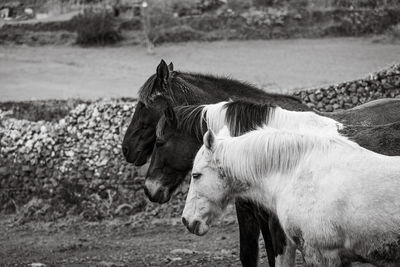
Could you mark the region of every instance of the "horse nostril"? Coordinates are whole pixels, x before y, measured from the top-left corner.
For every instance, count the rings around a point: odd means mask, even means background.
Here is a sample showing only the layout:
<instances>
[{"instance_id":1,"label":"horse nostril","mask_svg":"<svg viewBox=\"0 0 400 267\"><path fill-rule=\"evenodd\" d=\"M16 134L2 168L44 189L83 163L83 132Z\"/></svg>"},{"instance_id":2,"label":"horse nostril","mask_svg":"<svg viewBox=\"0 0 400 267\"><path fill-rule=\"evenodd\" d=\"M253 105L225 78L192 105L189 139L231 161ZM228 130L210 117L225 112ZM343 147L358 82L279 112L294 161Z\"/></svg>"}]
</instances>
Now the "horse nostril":
<instances>
[{"instance_id":1,"label":"horse nostril","mask_svg":"<svg viewBox=\"0 0 400 267\"><path fill-rule=\"evenodd\" d=\"M182 218L182 222L187 228L188 224L187 220L183 217Z\"/></svg>"},{"instance_id":2,"label":"horse nostril","mask_svg":"<svg viewBox=\"0 0 400 267\"><path fill-rule=\"evenodd\" d=\"M122 149L123 154L126 158L127 156L129 151L127 147L125 146L123 146Z\"/></svg>"}]
</instances>

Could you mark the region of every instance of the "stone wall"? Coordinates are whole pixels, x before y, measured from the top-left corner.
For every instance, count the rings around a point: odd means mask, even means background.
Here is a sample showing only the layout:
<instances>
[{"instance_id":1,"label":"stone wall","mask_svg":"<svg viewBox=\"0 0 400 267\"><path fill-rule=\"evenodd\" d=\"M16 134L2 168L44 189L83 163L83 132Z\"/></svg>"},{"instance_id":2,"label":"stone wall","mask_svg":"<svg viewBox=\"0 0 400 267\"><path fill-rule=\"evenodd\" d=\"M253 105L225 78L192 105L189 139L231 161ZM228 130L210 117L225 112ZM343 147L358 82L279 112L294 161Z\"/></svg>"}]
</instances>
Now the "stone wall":
<instances>
[{"instance_id":1,"label":"stone wall","mask_svg":"<svg viewBox=\"0 0 400 267\"><path fill-rule=\"evenodd\" d=\"M123 135L134 111L135 101L110 100L91 103L83 103L78 105L63 118L55 121L30 121L12 118L7 115L10 111L0 111L0 212L21 214L22 222L29 219L38 219L51 220L69 215L80 215L89 220L96 220L123 215L133 215L137 220L152 217L164 218L180 216L187 185L172 198L171 202L162 206L150 203L141 191L146 169L138 169L125 162L120 147ZM317 89L301 91L295 94L311 107L323 111L330 111L350 108L374 99L386 97L397 97L400 93L400 64L363 79Z\"/></svg>"},{"instance_id":2,"label":"stone wall","mask_svg":"<svg viewBox=\"0 0 400 267\"><path fill-rule=\"evenodd\" d=\"M330 112L335 110L346 109L380 98L392 98L400 96L400 65L395 65L387 69L377 72L364 79L346 82L321 88L301 91L296 92L294 95L298 97L306 104L310 107L322 111Z\"/></svg>"},{"instance_id":3,"label":"stone wall","mask_svg":"<svg viewBox=\"0 0 400 267\"><path fill-rule=\"evenodd\" d=\"M41 217L45 219L52 219L70 214L80 214L86 218L92 220L100 219L125 214L134 214L146 211L154 214L163 209L165 214L176 215L174 211L177 205L159 207L148 202L141 189L144 174L144 170L138 169L127 163L123 158L120 147L123 135L134 111L136 102L106 101L89 104L80 104L63 119L53 122L40 121L36 122L7 118L6 113L2 113L0 129L0 211L5 212L21 211L28 216ZM27 203L29 208L20 209ZM175 200L179 202L182 197Z\"/></svg>"}]
</instances>

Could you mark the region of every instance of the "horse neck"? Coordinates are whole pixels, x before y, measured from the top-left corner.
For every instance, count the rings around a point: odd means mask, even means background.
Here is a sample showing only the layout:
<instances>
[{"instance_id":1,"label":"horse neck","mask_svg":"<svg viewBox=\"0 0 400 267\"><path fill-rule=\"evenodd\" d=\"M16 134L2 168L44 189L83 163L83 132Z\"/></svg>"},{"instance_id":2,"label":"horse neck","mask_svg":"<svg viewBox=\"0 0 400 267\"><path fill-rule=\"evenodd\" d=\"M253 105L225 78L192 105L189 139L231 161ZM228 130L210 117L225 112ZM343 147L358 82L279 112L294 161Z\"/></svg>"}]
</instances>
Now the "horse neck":
<instances>
[{"instance_id":1,"label":"horse neck","mask_svg":"<svg viewBox=\"0 0 400 267\"><path fill-rule=\"evenodd\" d=\"M253 86L236 80L232 80L227 78L217 77L210 75L205 75L201 74L180 72L176 74L173 84L174 84L178 92L184 92L186 98L189 104L204 103L214 103L236 97L247 98L258 101L263 98L268 94L261 90ZM185 90L180 90L181 88L185 88Z\"/></svg>"},{"instance_id":2,"label":"horse neck","mask_svg":"<svg viewBox=\"0 0 400 267\"><path fill-rule=\"evenodd\" d=\"M294 135L282 138L282 135L289 134L279 131L262 129L250 132L247 134L237 137L229 137L223 140L217 148L215 157L227 176L232 177L244 183L251 184L255 186L264 180L268 180L270 176L290 175L302 161L306 154L313 150L314 148L310 140L306 140L294 141L290 138Z\"/></svg>"},{"instance_id":3,"label":"horse neck","mask_svg":"<svg viewBox=\"0 0 400 267\"><path fill-rule=\"evenodd\" d=\"M176 116L178 123L177 130L189 136L194 137L198 140L201 144L203 136L207 130L207 126L205 121L203 118L203 113L204 106L200 105L191 105L187 106L179 106L174 108Z\"/></svg>"},{"instance_id":4,"label":"horse neck","mask_svg":"<svg viewBox=\"0 0 400 267\"><path fill-rule=\"evenodd\" d=\"M217 163L221 168L224 175L236 181L230 184L247 184L249 189L238 193L240 197L245 197L263 205L268 208L273 208L275 199L282 193L289 183L293 181L300 172L307 171L317 160L330 153L329 149L336 150L335 155L339 155L342 150L352 149L351 146L340 144L340 140L332 148L331 139L326 139L320 136L312 136L295 134L283 131L277 131L269 132L263 129L251 132L242 136L224 139L217 147L215 157ZM236 191L233 187L232 191Z\"/></svg>"},{"instance_id":5,"label":"horse neck","mask_svg":"<svg viewBox=\"0 0 400 267\"><path fill-rule=\"evenodd\" d=\"M277 107L271 112L268 121L268 126L279 129L294 130L313 130L323 131L329 134L338 135L338 129L342 129L342 124L332 119L318 115L313 112L305 112L291 111Z\"/></svg>"}]
</instances>

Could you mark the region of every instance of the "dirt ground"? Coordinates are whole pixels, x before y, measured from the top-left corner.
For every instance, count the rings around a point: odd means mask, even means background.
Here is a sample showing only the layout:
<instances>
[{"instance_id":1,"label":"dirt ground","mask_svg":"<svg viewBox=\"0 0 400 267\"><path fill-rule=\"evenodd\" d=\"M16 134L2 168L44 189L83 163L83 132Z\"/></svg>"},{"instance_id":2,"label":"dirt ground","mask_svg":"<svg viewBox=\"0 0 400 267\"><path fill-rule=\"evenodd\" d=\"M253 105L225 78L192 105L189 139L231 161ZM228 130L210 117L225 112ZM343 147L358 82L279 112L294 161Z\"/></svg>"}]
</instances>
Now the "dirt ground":
<instances>
[{"instance_id":1,"label":"dirt ground","mask_svg":"<svg viewBox=\"0 0 400 267\"><path fill-rule=\"evenodd\" d=\"M84 266L209 266L240 266L237 224L233 223L215 227L204 237L198 237L189 233L180 222L177 218L173 223L163 224L152 223L146 226L136 226L127 220L119 220L105 221L101 223L93 223L77 221L73 219L60 221L56 223L30 223L20 226L10 226L13 217L8 217L0 220L0 266L27 266L33 263L42 263L48 266L63 266L67 267ZM266 261L263 244L260 265L266 267Z\"/></svg>"},{"instance_id":2,"label":"dirt ground","mask_svg":"<svg viewBox=\"0 0 400 267\"><path fill-rule=\"evenodd\" d=\"M94 99L101 97L121 97L126 96L135 97L139 88L154 71L161 58L174 62L176 69L225 75L248 81L274 92L287 92L292 90L330 84L364 77L369 73L383 68L400 61L400 46L388 44L373 44L370 39L354 38L336 38L334 39L255 41L239 42L241 41L202 43L192 43L168 45L157 47L153 55L147 54L144 47L130 46L106 48L52 47L0 47L0 101L15 100L47 99L52 98L61 99L75 97Z\"/></svg>"},{"instance_id":3,"label":"dirt ground","mask_svg":"<svg viewBox=\"0 0 400 267\"><path fill-rule=\"evenodd\" d=\"M212 227L207 235L200 237L190 234L182 224L179 218L159 221L155 220L146 224L137 224L127 219L117 219L100 222L84 222L77 218L71 218L49 223L43 222L31 222L23 225L15 226L15 216L3 216L0 220L0 267L12 266L57 267L135 267L180 266L195 267L199 266L210 267L240 267L238 226L235 220L223 221L217 226ZM268 266L264 244L260 238L260 248L259 267ZM304 267L303 261L299 252L297 252L296 267ZM352 267L372 267L372 265L355 263Z\"/></svg>"}]
</instances>

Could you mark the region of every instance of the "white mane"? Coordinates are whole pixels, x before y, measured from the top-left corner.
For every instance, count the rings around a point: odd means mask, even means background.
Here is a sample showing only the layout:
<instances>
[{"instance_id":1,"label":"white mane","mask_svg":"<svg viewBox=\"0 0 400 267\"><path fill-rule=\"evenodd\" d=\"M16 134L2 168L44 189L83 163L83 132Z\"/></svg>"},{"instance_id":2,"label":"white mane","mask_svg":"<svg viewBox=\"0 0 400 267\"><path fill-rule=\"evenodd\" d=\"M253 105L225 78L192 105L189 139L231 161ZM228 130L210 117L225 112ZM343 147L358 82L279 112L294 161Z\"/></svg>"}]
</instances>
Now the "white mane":
<instances>
[{"instance_id":1,"label":"white mane","mask_svg":"<svg viewBox=\"0 0 400 267\"><path fill-rule=\"evenodd\" d=\"M279 129L295 130L306 131L312 128L319 131L332 134L337 134L339 129L343 128L342 124L330 118L322 116L310 111L304 112L291 111L276 107L270 114L268 122L268 126Z\"/></svg>"},{"instance_id":2,"label":"white mane","mask_svg":"<svg viewBox=\"0 0 400 267\"><path fill-rule=\"evenodd\" d=\"M202 111L200 124L204 120L206 121L207 125L207 127L213 131L213 132L218 133L220 129L222 129L223 128L225 124L226 110L224 107L226 103L230 103L227 101L223 101L215 104L204 105L204 107Z\"/></svg>"},{"instance_id":3,"label":"white mane","mask_svg":"<svg viewBox=\"0 0 400 267\"><path fill-rule=\"evenodd\" d=\"M291 111L277 107L270 107L270 111L267 118L265 118L265 125L278 129L296 131L304 132L315 131L323 132L325 134L329 134L338 135L338 129L344 128L342 124L330 118L319 115L313 112L305 112ZM224 101L214 104L204 105L204 107L201 115L201 119L206 121L209 129L213 130L213 132L217 133L228 123L226 115L227 109L226 104L231 101ZM235 125L229 125L229 128L234 127L239 127L239 124Z\"/></svg>"},{"instance_id":4,"label":"white mane","mask_svg":"<svg viewBox=\"0 0 400 267\"><path fill-rule=\"evenodd\" d=\"M225 175L234 178L253 181L258 180L262 177L267 177L273 174L280 173L287 173L292 171L298 166L300 161L312 153L323 153L337 145L347 147L354 149L362 149L357 144L339 136L324 136L320 134L302 132L301 134L292 132L279 130L270 127L266 127L261 129L255 130L238 137L216 137L219 141L214 154L214 161L216 165L221 167Z\"/></svg>"}]
</instances>

